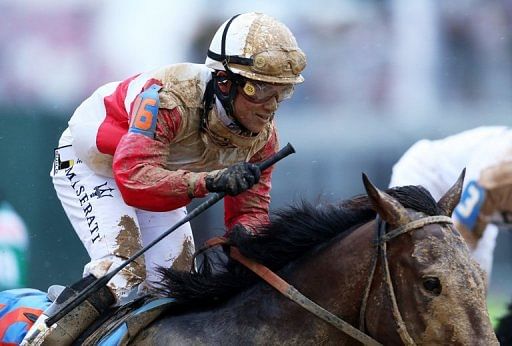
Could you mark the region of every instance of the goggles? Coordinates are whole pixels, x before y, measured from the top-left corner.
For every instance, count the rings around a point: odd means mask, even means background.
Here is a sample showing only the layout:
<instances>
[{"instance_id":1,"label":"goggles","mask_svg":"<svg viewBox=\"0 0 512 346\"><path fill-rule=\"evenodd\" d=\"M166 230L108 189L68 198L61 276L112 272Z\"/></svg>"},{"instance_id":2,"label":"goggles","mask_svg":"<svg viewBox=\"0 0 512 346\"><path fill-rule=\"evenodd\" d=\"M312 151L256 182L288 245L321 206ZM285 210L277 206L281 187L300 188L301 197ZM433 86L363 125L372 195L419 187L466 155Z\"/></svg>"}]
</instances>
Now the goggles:
<instances>
[{"instance_id":1,"label":"goggles","mask_svg":"<svg viewBox=\"0 0 512 346\"><path fill-rule=\"evenodd\" d=\"M290 98L293 94L294 90L294 84L274 84L263 82L251 80L245 80L244 84L241 86L242 90L242 95L251 102L256 103L264 103L268 101L273 97L277 97L277 102L281 102L286 99Z\"/></svg>"}]
</instances>

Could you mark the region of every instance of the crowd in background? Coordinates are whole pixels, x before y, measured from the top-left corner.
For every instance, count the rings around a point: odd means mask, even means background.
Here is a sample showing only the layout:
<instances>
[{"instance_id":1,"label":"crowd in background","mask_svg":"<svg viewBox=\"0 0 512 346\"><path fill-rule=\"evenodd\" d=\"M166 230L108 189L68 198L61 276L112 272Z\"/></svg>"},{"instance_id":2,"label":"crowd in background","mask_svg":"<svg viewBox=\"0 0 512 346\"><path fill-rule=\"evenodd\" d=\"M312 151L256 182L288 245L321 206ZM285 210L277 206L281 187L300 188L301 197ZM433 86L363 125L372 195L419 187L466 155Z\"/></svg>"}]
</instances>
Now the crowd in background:
<instances>
[{"instance_id":1,"label":"crowd in background","mask_svg":"<svg viewBox=\"0 0 512 346\"><path fill-rule=\"evenodd\" d=\"M425 0L410 1L400 0L329 1L319 3L284 1L272 4L262 1L252 2L251 6L278 17L291 27L308 57L307 82L300 89L294 105L299 108L302 104L339 105L376 111L418 113L422 114L448 106L470 107L477 105L508 107L512 98L512 69L510 56L512 49L512 1L457 0L448 2ZM0 3L3 16L0 33L0 102L27 105L27 101L60 110L64 116L97 86L107 81L116 80L162 65L184 61L203 62L212 31L225 17L249 7L232 0L218 1L195 0L184 3L159 1L151 1L142 6L137 1L69 1L64 4L54 1L8 1ZM441 114L428 114L433 117Z\"/></svg>"}]
</instances>

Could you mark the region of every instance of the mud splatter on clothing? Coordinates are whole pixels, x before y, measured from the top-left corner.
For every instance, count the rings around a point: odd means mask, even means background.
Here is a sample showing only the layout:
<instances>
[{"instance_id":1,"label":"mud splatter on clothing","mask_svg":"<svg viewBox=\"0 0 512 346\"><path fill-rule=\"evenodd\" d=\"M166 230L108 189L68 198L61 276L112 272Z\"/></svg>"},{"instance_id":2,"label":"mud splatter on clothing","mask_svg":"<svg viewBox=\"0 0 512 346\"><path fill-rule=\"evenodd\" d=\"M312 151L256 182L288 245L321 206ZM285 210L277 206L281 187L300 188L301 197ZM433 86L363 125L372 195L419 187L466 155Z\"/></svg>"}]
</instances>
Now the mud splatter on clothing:
<instances>
[{"instance_id":1,"label":"mud splatter on clothing","mask_svg":"<svg viewBox=\"0 0 512 346\"><path fill-rule=\"evenodd\" d=\"M174 258L171 268L175 270L186 271L190 270L193 261L194 245L192 241L191 237L186 237L184 240L182 250L178 256Z\"/></svg>"}]
</instances>

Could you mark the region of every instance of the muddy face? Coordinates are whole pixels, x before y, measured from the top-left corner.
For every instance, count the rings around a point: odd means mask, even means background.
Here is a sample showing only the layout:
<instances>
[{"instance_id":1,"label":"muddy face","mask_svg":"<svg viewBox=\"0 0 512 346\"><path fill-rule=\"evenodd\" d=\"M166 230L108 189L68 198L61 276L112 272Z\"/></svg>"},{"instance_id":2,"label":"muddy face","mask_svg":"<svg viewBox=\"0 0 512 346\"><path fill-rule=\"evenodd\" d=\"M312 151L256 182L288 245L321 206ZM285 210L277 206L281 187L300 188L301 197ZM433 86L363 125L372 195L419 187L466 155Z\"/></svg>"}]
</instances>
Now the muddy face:
<instances>
[{"instance_id":1,"label":"muddy face","mask_svg":"<svg viewBox=\"0 0 512 346\"><path fill-rule=\"evenodd\" d=\"M471 257L467 246L462 237L452 226L433 224L409 233L411 248L398 256L402 265L401 271L395 271L395 275L412 278L407 280L398 279L394 286L399 300L398 304L410 334L417 344L426 345L448 344L455 345L498 345L489 318L486 305L486 290L483 271Z\"/></svg>"}]
</instances>

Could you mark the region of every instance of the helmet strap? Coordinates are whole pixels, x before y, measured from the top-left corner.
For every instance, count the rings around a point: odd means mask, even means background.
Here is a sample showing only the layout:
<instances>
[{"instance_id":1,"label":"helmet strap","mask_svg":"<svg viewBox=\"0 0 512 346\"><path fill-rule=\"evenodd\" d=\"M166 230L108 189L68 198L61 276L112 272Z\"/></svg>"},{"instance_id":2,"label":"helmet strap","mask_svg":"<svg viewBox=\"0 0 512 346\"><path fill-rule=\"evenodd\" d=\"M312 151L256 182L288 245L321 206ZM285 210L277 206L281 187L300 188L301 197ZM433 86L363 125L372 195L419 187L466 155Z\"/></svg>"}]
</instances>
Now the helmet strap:
<instances>
[{"instance_id":1,"label":"helmet strap","mask_svg":"<svg viewBox=\"0 0 512 346\"><path fill-rule=\"evenodd\" d=\"M224 28L221 40L221 53L220 55L208 49L207 56L212 59L221 62L230 79L234 74L230 69L228 64L231 62L237 64L242 65L253 66L254 62L253 58L247 58L239 56L233 55L226 55L226 39L229 28L234 19L241 15L239 13L228 20Z\"/></svg>"},{"instance_id":2,"label":"helmet strap","mask_svg":"<svg viewBox=\"0 0 512 346\"><path fill-rule=\"evenodd\" d=\"M206 87L202 102L203 104L203 111L201 112L200 125L200 129L202 130L206 129L207 125L207 117L209 112L212 108L214 100L214 78L213 78L207 83Z\"/></svg>"},{"instance_id":3,"label":"helmet strap","mask_svg":"<svg viewBox=\"0 0 512 346\"><path fill-rule=\"evenodd\" d=\"M214 73L213 77L214 83L214 92L217 97L220 101L229 116L233 118L234 109L233 105L234 99L236 95L237 89L237 75L230 70L228 63L230 58L226 54L226 39L229 28L234 19L238 17L241 14L237 14L231 18L226 24L223 31L221 42L221 52L220 59L227 74L227 77L219 77ZM225 95L219 88L218 84L224 82L222 79L228 80L232 82L229 92Z\"/></svg>"},{"instance_id":4,"label":"helmet strap","mask_svg":"<svg viewBox=\"0 0 512 346\"><path fill-rule=\"evenodd\" d=\"M233 74L230 76L219 76L215 73L213 73L212 80L214 81L213 86L214 93L221 103L229 116L233 118L234 110L234 101L237 91L237 86L243 85L244 81L243 77ZM227 81L231 82L230 88L227 94L220 89L219 84L227 82Z\"/></svg>"},{"instance_id":5,"label":"helmet strap","mask_svg":"<svg viewBox=\"0 0 512 346\"><path fill-rule=\"evenodd\" d=\"M212 79L207 84L203 99L203 111L201 115L201 128L206 128L208 120L208 114L212 108L215 101L215 96L219 99L227 114L235 123L240 128L245 130L244 126L238 122L234 115L234 107L233 105L237 90L237 86L244 82L244 78L233 73L234 79L230 80L227 76L218 76L215 71L212 74ZM232 83L229 92L225 93L220 90L219 83L222 83L226 81L231 81Z\"/></svg>"},{"instance_id":6,"label":"helmet strap","mask_svg":"<svg viewBox=\"0 0 512 346\"><path fill-rule=\"evenodd\" d=\"M240 14L233 16L226 24L223 31L221 43L221 57L223 66L226 71L228 75L229 80L230 79L232 78L234 74L230 69L228 63L228 58L226 55L226 39L228 31L229 28L234 19L240 15Z\"/></svg>"},{"instance_id":7,"label":"helmet strap","mask_svg":"<svg viewBox=\"0 0 512 346\"><path fill-rule=\"evenodd\" d=\"M208 50L207 56L217 61L221 62L226 72L227 76L218 76L216 72L212 72L212 78L208 83L203 100L203 109L202 122L206 126L208 112L211 110L214 100L214 95L218 98L225 110L228 116L232 118L241 128L245 128L234 118L234 101L237 91L237 86L243 86L245 79L237 74L233 73L229 67L229 62L246 65L253 65L253 59L236 56L230 56L226 55L226 39L229 28L234 19L238 17L241 14L238 14L229 19L224 28L221 41L221 53L220 55ZM219 83L222 83L226 81L231 81L230 89L228 93L223 93L219 87Z\"/></svg>"}]
</instances>

